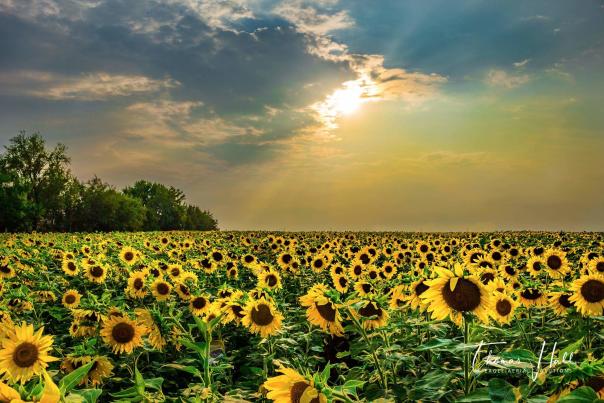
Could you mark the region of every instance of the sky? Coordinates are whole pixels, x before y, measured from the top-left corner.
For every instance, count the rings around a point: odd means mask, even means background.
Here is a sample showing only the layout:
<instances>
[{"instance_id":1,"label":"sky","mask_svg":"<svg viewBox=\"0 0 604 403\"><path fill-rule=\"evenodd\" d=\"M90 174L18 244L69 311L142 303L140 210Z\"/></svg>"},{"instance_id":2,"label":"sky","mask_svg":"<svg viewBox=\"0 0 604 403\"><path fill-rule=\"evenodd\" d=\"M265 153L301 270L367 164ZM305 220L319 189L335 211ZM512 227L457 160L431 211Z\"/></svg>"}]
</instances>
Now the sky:
<instances>
[{"instance_id":1,"label":"sky","mask_svg":"<svg viewBox=\"0 0 604 403\"><path fill-rule=\"evenodd\" d=\"M22 130L40 132L51 146L60 141L68 146L74 175L85 181L96 175L120 189L141 178L176 186L186 192L188 202L212 211L222 229L475 231L508 229L563 230L604 230L604 1L538 0L421 0L223 0L0 0L0 145Z\"/></svg>"}]
</instances>

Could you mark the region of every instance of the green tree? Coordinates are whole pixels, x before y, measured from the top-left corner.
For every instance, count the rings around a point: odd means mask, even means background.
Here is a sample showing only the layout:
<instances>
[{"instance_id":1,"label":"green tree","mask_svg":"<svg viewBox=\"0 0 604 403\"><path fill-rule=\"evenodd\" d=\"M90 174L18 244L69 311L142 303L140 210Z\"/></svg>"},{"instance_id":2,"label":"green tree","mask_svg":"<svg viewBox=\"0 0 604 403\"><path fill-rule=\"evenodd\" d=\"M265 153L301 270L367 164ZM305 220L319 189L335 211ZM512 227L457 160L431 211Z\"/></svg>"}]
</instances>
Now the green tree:
<instances>
[{"instance_id":1,"label":"green tree","mask_svg":"<svg viewBox=\"0 0 604 403\"><path fill-rule=\"evenodd\" d=\"M33 206L27 199L27 188L21 183L17 177L7 172L0 170L0 231L30 231L32 228L32 223L29 219L32 215Z\"/></svg>"},{"instance_id":2,"label":"green tree","mask_svg":"<svg viewBox=\"0 0 604 403\"><path fill-rule=\"evenodd\" d=\"M56 220L61 218L62 200L62 192L66 183L71 177L68 168L70 161L66 154L66 147L62 144L57 144L53 150L47 150L45 140L38 132L28 136L25 131L21 131L18 136L12 138L5 148L5 152L0 158L0 170L14 178L24 188L28 205L32 208L28 208L32 224L34 229L52 227L56 224ZM46 222L42 221L46 217Z\"/></svg>"},{"instance_id":3,"label":"green tree","mask_svg":"<svg viewBox=\"0 0 604 403\"><path fill-rule=\"evenodd\" d=\"M184 229L189 230L214 230L218 229L218 224L216 219L212 215L209 211L202 211L198 206L188 205L186 211L184 226Z\"/></svg>"},{"instance_id":4,"label":"green tree","mask_svg":"<svg viewBox=\"0 0 604 403\"><path fill-rule=\"evenodd\" d=\"M140 200L147 210L144 228L147 230L176 230L184 228L184 221L186 214L186 208L184 205L185 195L181 190L156 183L141 180L136 182L133 186L124 189L124 193Z\"/></svg>"}]
</instances>

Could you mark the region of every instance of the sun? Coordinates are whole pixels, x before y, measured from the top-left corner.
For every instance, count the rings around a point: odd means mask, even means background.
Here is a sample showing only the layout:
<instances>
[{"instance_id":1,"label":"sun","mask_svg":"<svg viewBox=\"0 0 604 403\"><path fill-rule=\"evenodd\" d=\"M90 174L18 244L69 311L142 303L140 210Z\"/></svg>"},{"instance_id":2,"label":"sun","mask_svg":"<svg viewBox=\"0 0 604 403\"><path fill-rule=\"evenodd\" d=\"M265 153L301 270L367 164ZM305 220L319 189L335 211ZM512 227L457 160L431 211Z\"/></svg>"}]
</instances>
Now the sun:
<instances>
[{"instance_id":1,"label":"sun","mask_svg":"<svg viewBox=\"0 0 604 403\"><path fill-rule=\"evenodd\" d=\"M337 122L340 118L354 114L365 103L369 101L374 101L379 99L379 90L373 81L368 77L361 77L361 78L342 83L340 87L328 95L321 101L310 106L316 112L324 128L328 130L335 129L339 126Z\"/></svg>"},{"instance_id":2,"label":"sun","mask_svg":"<svg viewBox=\"0 0 604 403\"><path fill-rule=\"evenodd\" d=\"M328 98L328 103L330 104L333 111L337 115L349 115L356 111L360 107L363 102L362 96L364 92L360 86L356 85L357 86L351 86L334 91Z\"/></svg>"}]
</instances>

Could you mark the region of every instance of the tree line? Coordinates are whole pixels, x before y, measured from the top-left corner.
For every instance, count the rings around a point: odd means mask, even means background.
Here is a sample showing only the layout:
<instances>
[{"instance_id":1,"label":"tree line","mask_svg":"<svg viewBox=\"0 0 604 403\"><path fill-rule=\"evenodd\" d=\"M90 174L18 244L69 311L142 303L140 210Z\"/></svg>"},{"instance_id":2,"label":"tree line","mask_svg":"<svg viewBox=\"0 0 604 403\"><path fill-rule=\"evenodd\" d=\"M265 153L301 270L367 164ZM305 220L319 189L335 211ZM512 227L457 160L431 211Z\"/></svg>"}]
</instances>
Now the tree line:
<instances>
[{"instance_id":1,"label":"tree line","mask_svg":"<svg viewBox=\"0 0 604 403\"><path fill-rule=\"evenodd\" d=\"M45 140L39 133L28 134L22 131L10 140L0 158L0 231L101 231L206 230L217 229L217 221L210 212L186 203L184 192L171 186L140 180L120 191L97 177L82 182L72 175L66 146L60 143L51 149L47 148Z\"/></svg>"}]
</instances>

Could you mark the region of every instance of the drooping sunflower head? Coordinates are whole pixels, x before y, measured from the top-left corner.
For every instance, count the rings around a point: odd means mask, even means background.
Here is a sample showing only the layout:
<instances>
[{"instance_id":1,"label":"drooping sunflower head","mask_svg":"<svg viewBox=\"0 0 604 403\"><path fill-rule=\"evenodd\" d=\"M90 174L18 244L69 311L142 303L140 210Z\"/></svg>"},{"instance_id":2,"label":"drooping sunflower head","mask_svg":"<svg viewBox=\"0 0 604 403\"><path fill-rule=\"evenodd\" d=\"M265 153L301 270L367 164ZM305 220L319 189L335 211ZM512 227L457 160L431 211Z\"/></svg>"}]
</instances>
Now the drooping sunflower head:
<instances>
[{"instance_id":1,"label":"drooping sunflower head","mask_svg":"<svg viewBox=\"0 0 604 403\"><path fill-rule=\"evenodd\" d=\"M314 325L319 327L325 332L339 336L343 335L343 328L341 323L342 319L339 311L340 305L333 300L329 292L324 289L312 288L308 293L300 298L300 304L306 308L306 315L309 322Z\"/></svg>"},{"instance_id":2,"label":"drooping sunflower head","mask_svg":"<svg viewBox=\"0 0 604 403\"><path fill-rule=\"evenodd\" d=\"M356 301L353 301L353 309L350 311L354 317L361 321L362 327L369 330L372 329L379 328L387 324L389 317L388 306L376 298L372 296L370 297L366 297Z\"/></svg>"},{"instance_id":3,"label":"drooping sunflower head","mask_svg":"<svg viewBox=\"0 0 604 403\"><path fill-rule=\"evenodd\" d=\"M145 282L147 277L147 272L143 272L139 271L140 272L132 272L129 277L128 281L128 285L126 291L131 297L136 298L144 298L147 294L147 290L145 286Z\"/></svg>"},{"instance_id":4,"label":"drooping sunflower head","mask_svg":"<svg viewBox=\"0 0 604 403\"><path fill-rule=\"evenodd\" d=\"M574 305L574 302L570 300L572 294L568 292L562 291L550 293L549 298L549 305L557 315L562 316L566 316L570 312Z\"/></svg>"},{"instance_id":5,"label":"drooping sunflower head","mask_svg":"<svg viewBox=\"0 0 604 403\"><path fill-rule=\"evenodd\" d=\"M310 377L303 376L293 369L287 368L281 368L277 371L283 374L267 379L262 386L268 391L267 397L277 403L327 403L327 397L315 388L314 383Z\"/></svg>"}]
</instances>

